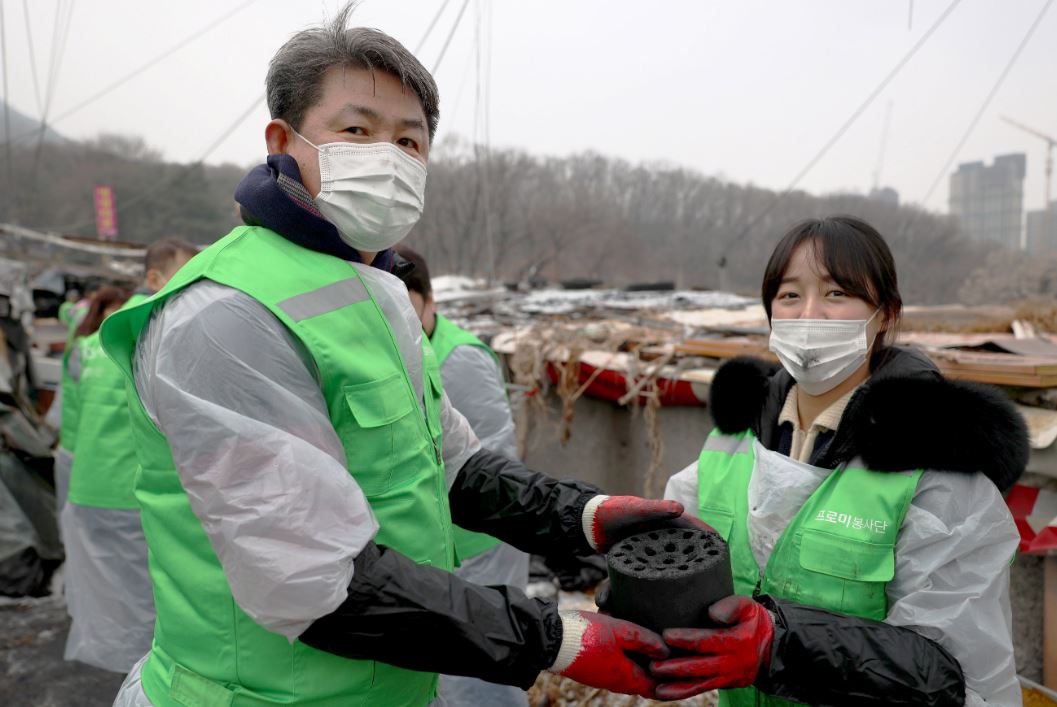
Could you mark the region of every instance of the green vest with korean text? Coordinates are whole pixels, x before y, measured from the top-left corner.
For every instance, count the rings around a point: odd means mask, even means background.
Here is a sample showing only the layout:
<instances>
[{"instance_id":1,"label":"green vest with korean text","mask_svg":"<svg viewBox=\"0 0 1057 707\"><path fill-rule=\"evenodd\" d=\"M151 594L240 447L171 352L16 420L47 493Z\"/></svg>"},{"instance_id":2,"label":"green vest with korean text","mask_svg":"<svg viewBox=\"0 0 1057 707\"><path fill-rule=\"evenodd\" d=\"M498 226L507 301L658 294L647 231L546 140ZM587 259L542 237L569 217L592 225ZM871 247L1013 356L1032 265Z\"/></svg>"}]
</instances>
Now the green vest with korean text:
<instances>
[{"instance_id":1,"label":"green vest with korean text","mask_svg":"<svg viewBox=\"0 0 1057 707\"><path fill-rule=\"evenodd\" d=\"M473 334L459 327L441 315L437 313L433 333L430 339L441 369L453 350L460 346L475 346L487 352L499 366L499 361L494 351ZM466 530L458 526L453 526L456 554L459 561L471 558L499 545L501 541L489 535Z\"/></svg>"},{"instance_id":2,"label":"green vest with korean text","mask_svg":"<svg viewBox=\"0 0 1057 707\"><path fill-rule=\"evenodd\" d=\"M698 516L720 533L729 544L735 592L744 596L763 593L809 606L880 621L888 615L887 585L895 575L895 549L900 527L914 495L922 472L877 472L854 466L835 469L806 501L776 543L763 574L760 570L751 549L748 533L748 490L755 463L754 436L748 432L729 436L713 430L701 452L698 465ZM720 705L735 707L754 705L790 705L799 704L768 696L751 687L720 692Z\"/></svg>"},{"instance_id":3,"label":"green vest with korean text","mask_svg":"<svg viewBox=\"0 0 1057 707\"><path fill-rule=\"evenodd\" d=\"M422 407L386 319L369 288L350 262L303 248L262 227L239 227L186 264L166 287L149 301L112 315L102 329L106 351L122 366L129 384L130 404L142 468L135 486L148 545L157 616L153 648L141 671L143 689L156 707L199 705L234 707L288 705L386 707L427 705L435 695L437 675L398 668L382 662L343 659L264 629L236 604L221 566L181 484L166 440L148 417L134 387L131 367L137 341L153 311L182 289L204 278L240 290L260 302L302 343L314 361L330 420L345 450L347 469L362 489L381 528L375 540L421 563L449 570L454 566L450 517L441 451L440 373L430 345L423 336L423 402Z\"/></svg>"},{"instance_id":4,"label":"green vest with korean text","mask_svg":"<svg viewBox=\"0 0 1057 707\"><path fill-rule=\"evenodd\" d=\"M97 332L78 340L81 372L75 395L77 404L75 441L79 442L71 471L68 500L79 505L101 508L134 509L138 507L134 494L134 481L138 464L130 422L124 373L105 353ZM135 294L125 303L124 308L132 307L148 299L145 295Z\"/></svg>"}]
</instances>

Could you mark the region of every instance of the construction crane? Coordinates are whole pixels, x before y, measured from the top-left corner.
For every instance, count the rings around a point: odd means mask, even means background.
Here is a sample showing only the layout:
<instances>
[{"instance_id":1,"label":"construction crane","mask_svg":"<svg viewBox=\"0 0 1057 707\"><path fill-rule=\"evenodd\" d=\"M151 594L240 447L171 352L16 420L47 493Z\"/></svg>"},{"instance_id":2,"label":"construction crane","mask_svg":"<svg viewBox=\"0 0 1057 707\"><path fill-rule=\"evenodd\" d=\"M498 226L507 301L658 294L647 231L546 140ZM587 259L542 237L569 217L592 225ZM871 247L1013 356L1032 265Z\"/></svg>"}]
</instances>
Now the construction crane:
<instances>
[{"instance_id":1,"label":"construction crane","mask_svg":"<svg viewBox=\"0 0 1057 707\"><path fill-rule=\"evenodd\" d=\"M1051 201L1051 188L1053 165L1053 159L1054 149L1057 144L1057 138L1050 136L1016 121L1006 116L1001 116L1004 121L1023 131L1043 140L1047 142L1047 156L1045 164L1045 192L1044 209L1049 213Z\"/></svg>"}]
</instances>

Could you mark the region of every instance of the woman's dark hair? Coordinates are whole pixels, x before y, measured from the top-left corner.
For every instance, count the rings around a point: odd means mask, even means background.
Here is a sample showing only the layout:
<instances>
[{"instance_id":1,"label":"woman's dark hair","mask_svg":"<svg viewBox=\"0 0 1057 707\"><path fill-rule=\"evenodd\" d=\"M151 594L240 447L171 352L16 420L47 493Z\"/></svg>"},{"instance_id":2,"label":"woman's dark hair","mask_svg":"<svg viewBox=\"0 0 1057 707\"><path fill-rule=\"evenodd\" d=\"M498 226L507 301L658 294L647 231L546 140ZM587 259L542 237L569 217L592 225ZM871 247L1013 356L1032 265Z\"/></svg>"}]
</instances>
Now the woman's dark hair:
<instances>
[{"instance_id":1,"label":"woman's dark hair","mask_svg":"<svg viewBox=\"0 0 1057 707\"><path fill-rule=\"evenodd\" d=\"M772 311L772 303L780 288L782 280L796 251L801 245L808 244L812 249L816 259L843 290L881 310L886 325L886 336L891 342L897 332L902 310L902 299L898 289L895 265L890 249L881 234L866 222L850 216L832 216L820 219L810 219L797 224L784 235L775 248L768 262L762 282L762 302L770 322ZM884 345L881 336L874 343L874 354Z\"/></svg>"},{"instance_id":2,"label":"woman's dark hair","mask_svg":"<svg viewBox=\"0 0 1057 707\"><path fill-rule=\"evenodd\" d=\"M105 285L96 291L87 314L74 333L77 338L90 335L99 329L105 317L106 310L111 307L123 305L130 296L130 292L125 288L112 285Z\"/></svg>"}]
</instances>

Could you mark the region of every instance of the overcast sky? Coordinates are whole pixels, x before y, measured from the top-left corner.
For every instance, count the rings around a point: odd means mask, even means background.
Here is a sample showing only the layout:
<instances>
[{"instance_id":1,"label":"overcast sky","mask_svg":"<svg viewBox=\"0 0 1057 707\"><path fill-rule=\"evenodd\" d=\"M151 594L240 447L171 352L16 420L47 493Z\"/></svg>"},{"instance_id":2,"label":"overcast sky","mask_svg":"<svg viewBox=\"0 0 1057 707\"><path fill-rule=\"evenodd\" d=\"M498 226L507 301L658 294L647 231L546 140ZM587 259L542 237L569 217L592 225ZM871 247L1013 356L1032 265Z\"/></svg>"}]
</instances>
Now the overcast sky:
<instances>
[{"instance_id":1,"label":"overcast sky","mask_svg":"<svg viewBox=\"0 0 1057 707\"><path fill-rule=\"evenodd\" d=\"M562 155L589 150L637 161L671 163L743 183L783 189L949 6L951 0L914 0L912 19L909 0L654 0L471 0L437 73L441 96L440 138L455 133L470 136L474 129L474 50L478 14L491 9L490 141L539 154ZM880 181L897 189L905 201L920 202L1046 0L963 0L915 57L804 180L801 187L815 193L869 190L877 167L887 106L891 104L891 121ZM293 32L331 15L340 3L330 0L260 0L99 100L59 121L56 130L79 139L105 132L137 134L173 161L194 161L262 92L268 58ZM65 59L59 68L51 114L56 117L239 5L245 0L83 0L75 4ZM956 161L986 160L1007 152L1027 153L1026 206L1042 207L1045 143L1003 123L1004 114L1057 137L1057 11L1055 7L1044 19ZM355 23L378 27L414 49L443 0L365 0L355 15ZM11 103L29 116L38 116L22 2L4 1ZM266 110L262 105L209 157L210 162L254 163L263 160ZM57 0L28 2L40 82L47 74ZM464 0L452 0L419 56L431 68ZM946 175L927 206L946 212Z\"/></svg>"}]
</instances>

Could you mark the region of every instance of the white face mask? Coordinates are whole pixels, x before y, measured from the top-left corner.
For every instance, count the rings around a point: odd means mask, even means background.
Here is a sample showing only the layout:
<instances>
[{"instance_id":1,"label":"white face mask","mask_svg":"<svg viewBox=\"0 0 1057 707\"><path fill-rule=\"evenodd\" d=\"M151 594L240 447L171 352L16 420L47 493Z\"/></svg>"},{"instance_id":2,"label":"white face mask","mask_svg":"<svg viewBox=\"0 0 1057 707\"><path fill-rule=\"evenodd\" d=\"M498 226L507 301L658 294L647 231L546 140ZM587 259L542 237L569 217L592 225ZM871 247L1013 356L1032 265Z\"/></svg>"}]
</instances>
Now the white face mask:
<instances>
[{"instance_id":1,"label":"white face mask","mask_svg":"<svg viewBox=\"0 0 1057 707\"><path fill-rule=\"evenodd\" d=\"M879 309L867 320L832 320L772 319L769 349L776 353L783 366L796 381L799 387L811 395L821 395L831 390L843 382L865 362L873 342L867 340L867 327L877 314Z\"/></svg>"},{"instance_id":2,"label":"white face mask","mask_svg":"<svg viewBox=\"0 0 1057 707\"><path fill-rule=\"evenodd\" d=\"M335 225L343 241L359 251L376 252L391 248L404 239L420 218L424 207L424 191L427 173L424 165L392 143L382 142L364 144L343 142L315 145L295 131L296 135L318 151L321 188L315 199L316 206L326 219Z\"/></svg>"}]
</instances>

